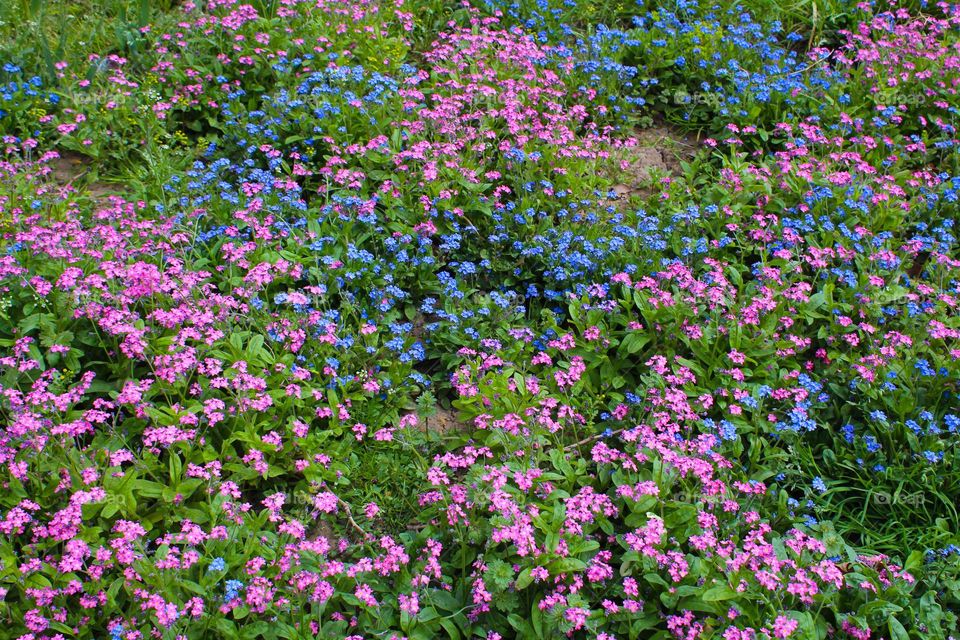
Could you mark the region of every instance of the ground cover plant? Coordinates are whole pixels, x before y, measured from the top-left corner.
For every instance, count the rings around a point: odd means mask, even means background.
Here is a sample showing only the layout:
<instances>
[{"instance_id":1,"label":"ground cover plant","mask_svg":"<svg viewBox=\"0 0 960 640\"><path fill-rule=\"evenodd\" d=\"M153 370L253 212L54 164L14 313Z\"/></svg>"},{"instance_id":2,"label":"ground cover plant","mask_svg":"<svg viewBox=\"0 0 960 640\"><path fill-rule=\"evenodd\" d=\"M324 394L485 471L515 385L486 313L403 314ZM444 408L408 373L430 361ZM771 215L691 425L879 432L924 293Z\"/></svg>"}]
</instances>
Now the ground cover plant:
<instances>
[{"instance_id":1,"label":"ground cover plant","mask_svg":"<svg viewBox=\"0 0 960 640\"><path fill-rule=\"evenodd\" d=\"M159 3L21 0L0 8L0 483L0 614L5 636L22 640L184 638L532 638L913 639L958 637L960 572L960 263L955 226L960 200L960 5L744 0L474 0L219 0Z\"/></svg>"}]
</instances>

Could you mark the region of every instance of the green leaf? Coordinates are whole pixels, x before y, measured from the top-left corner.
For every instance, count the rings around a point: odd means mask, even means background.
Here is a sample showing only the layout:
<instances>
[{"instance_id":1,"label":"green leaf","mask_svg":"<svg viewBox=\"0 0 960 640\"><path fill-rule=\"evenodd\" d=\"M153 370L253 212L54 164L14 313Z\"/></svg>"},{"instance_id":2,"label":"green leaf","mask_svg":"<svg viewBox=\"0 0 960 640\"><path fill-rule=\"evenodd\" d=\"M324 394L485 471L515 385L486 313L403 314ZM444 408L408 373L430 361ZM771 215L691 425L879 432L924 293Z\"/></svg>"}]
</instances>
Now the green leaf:
<instances>
[{"instance_id":1,"label":"green leaf","mask_svg":"<svg viewBox=\"0 0 960 640\"><path fill-rule=\"evenodd\" d=\"M124 583L124 578L117 578L110 586L107 591L108 601L112 601L116 598L120 591L123 587Z\"/></svg>"},{"instance_id":2,"label":"green leaf","mask_svg":"<svg viewBox=\"0 0 960 640\"><path fill-rule=\"evenodd\" d=\"M238 636L236 625L233 621L218 616L215 620L215 625L221 635L226 638L235 638Z\"/></svg>"},{"instance_id":3,"label":"green leaf","mask_svg":"<svg viewBox=\"0 0 960 640\"><path fill-rule=\"evenodd\" d=\"M444 618L440 620L440 624L444 629L447 633L450 640L459 640L462 636L460 632L455 623L450 619Z\"/></svg>"},{"instance_id":4,"label":"green leaf","mask_svg":"<svg viewBox=\"0 0 960 640\"><path fill-rule=\"evenodd\" d=\"M169 459L168 463L171 485L175 485L180 482L182 470L182 462L179 456L176 452L171 450L169 453Z\"/></svg>"},{"instance_id":5,"label":"green leaf","mask_svg":"<svg viewBox=\"0 0 960 640\"><path fill-rule=\"evenodd\" d=\"M701 599L705 602L717 602L736 598L738 594L733 589L726 585L717 585L706 590L701 596Z\"/></svg>"},{"instance_id":6,"label":"green leaf","mask_svg":"<svg viewBox=\"0 0 960 640\"><path fill-rule=\"evenodd\" d=\"M530 623L517 614L512 614L508 616L508 622L518 633L516 637L533 637L535 633Z\"/></svg>"},{"instance_id":7,"label":"green leaf","mask_svg":"<svg viewBox=\"0 0 960 640\"><path fill-rule=\"evenodd\" d=\"M539 597L533 604L531 611L531 621L536 638L543 638L544 636L542 613L538 606L539 602Z\"/></svg>"},{"instance_id":8,"label":"green leaf","mask_svg":"<svg viewBox=\"0 0 960 640\"><path fill-rule=\"evenodd\" d=\"M528 567L522 570L518 576L515 583L515 587L518 591L524 589L532 583L533 579L532 574L531 576L532 569Z\"/></svg>"},{"instance_id":9,"label":"green leaf","mask_svg":"<svg viewBox=\"0 0 960 640\"><path fill-rule=\"evenodd\" d=\"M642 350L644 346L650 342L651 338L650 334L642 334L635 332L627 335L622 342L620 349L625 351L628 355L633 355Z\"/></svg>"},{"instance_id":10,"label":"green leaf","mask_svg":"<svg viewBox=\"0 0 960 640\"><path fill-rule=\"evenodd\" d=\"M47 627L53 630L73 636L74 629L62 623L50 621Z\"/></svg>"},{"instance_id":11,"label":"green leaf","mask_svg":"<svg viewBox=\"0 0 960 640\"><path fill-rule=\"evenodd\" d=\"M107 519L111 518L119 511L119 507L117 502L111 502L105 506L101 512L101 517Z\"/></svg>"},{"instance_id":12,"label":"green leaf","mask_svg":"<svg viewBox=\"0 0 960 640\"><path fill-rule=\"evenodd\" d=\"M432 592L429 599L437 607L443 611L450 612L454 612L462 608L462 603L455 597L449 593L437 590Z\"/></svg>"},{"instance_id":13,"label":"green leaf","mask_svg":"<svg viewBox=\"0 0 960 640\"><path fill-rule=\"evenodd\" d=\"M894 617L890 617L888 621L888 626L891 636L891 640L909 640L909 635L903 625Z\"/></svg>"},{"instance_id":14,"label":"green leaf","mask_svg":"<svg viewBox=\"0 0 960 640\"><path fill-rule=\"evenodd\" d=\"M587 566L585 562L575 558L562 558L549 563L547 566L551 574L566 573L583 571Z\"/></svg>"},{"instance_id":15,"label":"green leaf","mask_svg":"<svg viewBox=\"0 0 960 640\"><path fill-rule=\"evenodd\" d=\"M643 577L645 581L652 585L665 587L669 588L670 586L659 574L650 572L652 573L646 573Z\"/></svg>"},{"instance_id":16,"label":"green leaf","mask_svg":"<svg viewBox=\"0 0 960 640\"><path fill-rule=\"evenodd\" d=\"M942 613L942 609L936 601L934 591L928 591L921 597L919 602L920 608L920 621L926 625L933 638L942 638L943 634L941 629Z\"/></svg>"},{"instance_id":17,"label":"green leaf","mask_svg":"<svg viewBox=\"0 0 960 640\"><path fill-rule=\"evenodd\" d=\"M244 626L241 631L240 637L245 640L247 639L252 640L266 636L270 638L271 627L271 623L261 620Z\"/></svg>"},{"instance_id":18,"label":"green leaf","mask_svg":"<svg viewBox=\"0 0 960 640\"><path fill-rule=\"evenodd\" d=\"M253 359L260 355L263 351L264 337L260 334L255 334L250 340L247 346L246 351L248 358Z\"/></svg>"},{"instance_id":19,"label":"green leaf","mask_svg":"<svg viewBox=\"0 0 960 640\"><path fill-rule=\"evenodd\" d=\"M435 608L431 607L427 607L422 609L416 616L416 620L421 623L425 623L440 617L439 611L438 613Z\"/></svg>"},{"instance_id":20,"label":"green leaf","mask_svg":"<svg viewBox=\"0 0 960 640\"><path fill-rule=\"evenodd\" d=\"M143 479L138 479L134 484L134 490L141 496L155 499L161 497L165 486L159 483Z\"/></svg>"},{"instance_id":21,"label":"green leaf","mask_svg":"<svg viewBox=\"0 0 960 640\"><path fill-rule=\"evenodd\" d=\"M914 550L908 557L904 565L903 569L909 573L915 575L922 570L924 562L924 553L918 550Z\"/></svg>"}]
</instances>

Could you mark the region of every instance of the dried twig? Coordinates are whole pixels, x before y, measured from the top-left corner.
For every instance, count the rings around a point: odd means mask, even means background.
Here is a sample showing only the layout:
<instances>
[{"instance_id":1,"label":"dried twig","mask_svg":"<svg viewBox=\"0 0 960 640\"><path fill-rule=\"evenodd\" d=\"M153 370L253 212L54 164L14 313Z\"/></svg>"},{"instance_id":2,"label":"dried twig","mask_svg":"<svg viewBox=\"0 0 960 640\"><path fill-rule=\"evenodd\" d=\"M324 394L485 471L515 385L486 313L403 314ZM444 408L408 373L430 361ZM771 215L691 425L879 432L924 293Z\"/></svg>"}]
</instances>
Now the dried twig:
<instances>
[{"instance_id":1,"label":"dried twig","mask_svg":"<svg viewBox=\"0 0 960 640\"><path fill-rule=\"evenodd\" d=\"M339 505L343 507L348 523L358 532L360 533L364 540L368 540L371 536L354 520L350 506L350 505L337 495L337 501Z\"/></svg>"},{"instance_id":2,"label":"dried twig","mask_svg":"<svg viewBox=\"0 0 960 640\"><path fill-rule=\"evenodd\" d=\"M575 443L573 443L564 447L564 451L579 447L581 446L606 437L612 437L626 430L626 427L607 433L606 432L587 437Z\"/></svg>"}]
</instances>

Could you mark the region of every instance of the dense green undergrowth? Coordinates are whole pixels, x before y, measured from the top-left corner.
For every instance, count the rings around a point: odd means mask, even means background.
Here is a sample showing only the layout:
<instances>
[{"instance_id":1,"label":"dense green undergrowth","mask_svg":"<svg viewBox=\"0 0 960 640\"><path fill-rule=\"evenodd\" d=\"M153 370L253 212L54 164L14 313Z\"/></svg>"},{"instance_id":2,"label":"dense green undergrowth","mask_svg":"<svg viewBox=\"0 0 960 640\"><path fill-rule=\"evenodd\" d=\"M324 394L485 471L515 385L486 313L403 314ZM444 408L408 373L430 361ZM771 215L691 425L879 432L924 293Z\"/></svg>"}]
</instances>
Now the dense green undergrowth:
<instances>
[{"instance_id":1,"label":"dense green undergrowth","mask_svg":"<svg viewBox=\"0 0 960 640\"><path fill-rule=\"evenodd\" d=\"M19 638L600 638L949 638L956 634L960 596L958 402L960 267L955 228L960 182L957 149L960 8L950 4L886 6L840 2L616 2L585 0L337 2L333 0L179 3L16 1L0 7L0 229L0 413L0 616Z\"/></svg>"}]
</instances>

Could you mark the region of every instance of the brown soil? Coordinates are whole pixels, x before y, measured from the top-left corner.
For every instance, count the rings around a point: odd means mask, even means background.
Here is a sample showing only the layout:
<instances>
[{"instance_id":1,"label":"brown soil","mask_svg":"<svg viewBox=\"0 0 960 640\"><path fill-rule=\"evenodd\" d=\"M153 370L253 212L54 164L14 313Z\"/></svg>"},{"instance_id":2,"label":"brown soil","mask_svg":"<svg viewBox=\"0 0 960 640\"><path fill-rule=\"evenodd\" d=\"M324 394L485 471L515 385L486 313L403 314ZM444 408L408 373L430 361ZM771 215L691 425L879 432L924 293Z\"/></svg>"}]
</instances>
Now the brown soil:
<instances>
[{"instance_id":1,"label":"brown soil","mask_svg":"<svg viewBox=\"0 0 960 640\"><path fill-rule=\"evenodd\" d=\"M106 200L108 196L118 194L117 186L102 182L92 182L84 184L84 179L92 170L93 163L88 157L69 151L59 151L60 157L51 163L53 181L62 186L72 186L80 193L84 194L96 202Z\"/></svg>"},{"instance_id":2,"label":"brown soil","mask_svg":"<svg viewBox=\"0 0 960 640\"><path fill-rule=\"evenodd\" d=\"M437 408L433 416L420 419L423 425L423 429L443 435L454 432L464 431L469 428L469 424L459 421L457 411Z\"/></svg>"},{"instance_id":3,"label":"brown soil","mask_svg":"<svg viewBox=\"0 0 960 640\"><path fill-rule=\"evenodd\" d=\"M50 164L53 170L52 176L57 183L63 185L73 185L74 181L82 177L89 172L91 163L89 159L81 155L66 151L59 151L60 156Z\"/></svg>"},{"instance_id":4,"label":"brown soil","mask_svg":"<svg viewBox=\"0 0 960 640\"><path fill-rule=\"evenodd\" d=\"M694 140L664 126L654 126L635 132L638 145L619 149L611 155L611 177L620 181L613 186L613 191L617 194L617 198L613 203L617 208L627 209L634 198L644 200L658 191L656 180L661 177L679 175L682 171L681 162L688 160L695 155L698 146Z\"/></svg>"}]
</instances>

